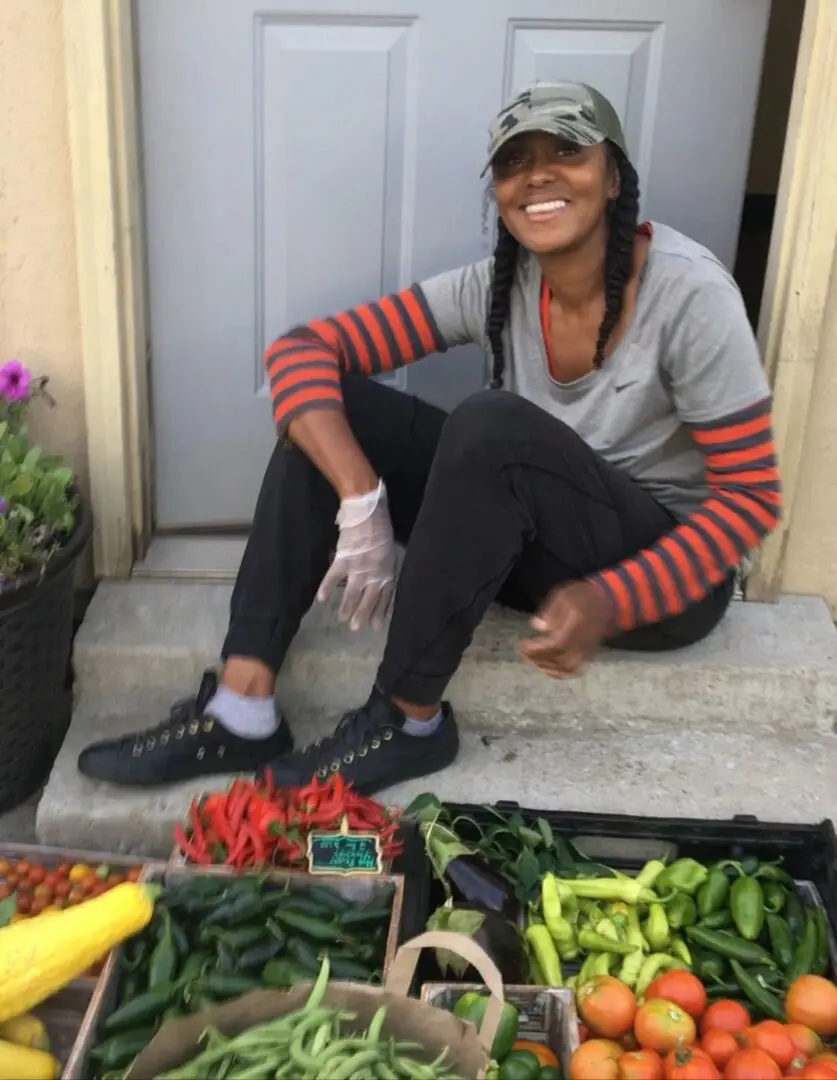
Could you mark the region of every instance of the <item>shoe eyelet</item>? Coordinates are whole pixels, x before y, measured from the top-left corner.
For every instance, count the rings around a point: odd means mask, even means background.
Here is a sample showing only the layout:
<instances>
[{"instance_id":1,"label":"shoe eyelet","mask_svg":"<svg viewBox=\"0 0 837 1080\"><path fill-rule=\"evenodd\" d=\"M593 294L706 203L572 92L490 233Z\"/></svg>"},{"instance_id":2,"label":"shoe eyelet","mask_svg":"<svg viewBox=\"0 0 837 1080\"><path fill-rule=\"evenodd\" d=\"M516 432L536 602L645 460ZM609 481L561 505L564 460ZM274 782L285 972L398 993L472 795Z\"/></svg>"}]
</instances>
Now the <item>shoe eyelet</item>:
<instances>
[{"instance_id":1,"label":"shoe eyelet","mask_svg":"<svg viewBox=\"0 0 837 1080\"><path fill-rule=\"evenodd\" d=\"M202 724L202 730L206 733L211 732L214 728L214 721L211 719L205 719Z\"/></svg>"},{"instance_id":2,"label":"shoe eyelet","mask_svg":"<svg viewBox=\"0 0 837 1080\"><path fill-rule=\"evenodd\" d=\"M325 779L328 774L328 769L325 767L321 767L316 770L316 776L320 779Z\"/></svg>"},{"instance_id":3,"label":"shoe eyelet","mask_svg":"<svg viewBox=\"0 0 837 1080\"><path fill-rule=\"evenodd\" d=\"M221 759L225 756L225 749L224 745L218 746L217 754L217 758Z\"/></svg>"},{"instance_id":4,"label":"shoe eyelet","mask_svg":"<svg viewBox=\"0 0 837 1080\"><path fill-rule=\"evenodd\" d=\"M156 745L156 739L153 735L147 739L145 745L145 749L149 751L153 750Z\"/></svg>"},{"instance_id":5,"label":"shoe eyelet","mask_svg":"<svg viewBox=\"0 0 837 1080\"><path fill-rule=\"evenodd\" d=\"M140 756L143 752L143 748L142 744L134 744L132 751L132 756L136 758Z\"/></svg>"},{"instance_id":6,"label":"shoe eyelet","mask_svg":"<svg viewBox=\"0 0 837 1080\"><path fill-rule=\"evenodd\" d=\"M175 731L174 736L176 740L180 740L184 737L186 730L185 726L181 724L177 727Z\"/></svg>"},{"instance_id":7,"label":"shoe eyelet","mask_svg":"<svg viewBox=\"0 0 837 1080\"><path fill-rule=\"evenodd\" d=\"M164 731L161 735L159 741L161 746L166 746L170 738L170 732Z\"/></svg>"},{"instance_id":8,"label":"shoe eyelet","mask_svg":"<svg viewBox=\"0 0 837 1080\"><path fill-rule=\"evenodd\" d=\"M368 748L364 746L358 752L357 756L360 758L365 758L368 753Z\"/></svg>"},{"instance_id":9,"label":"shoe eyelet","mask_svg":"<svg viewBox=\"0 0 837 1080\"><path fill-rule=\"evenodd\" d=\"M339 772L341 763L339 759L337 759L331 763L330 769L331 773L335 773Z\"/></svg>"},{"instance_id":10,"label":"shoe eyelet","mask_svg":"<svg viewBox=\"0 0 837 1080\"><path fill-rule=\"evenodd\" d=\"M197 751L196 754L197 759L202 761L204 757L206 752L204 747L200 746Z\"/></svg>"},{"instance_id":11,"label":"shoe eyelet","mask_svg":"<svg viewBox=\"0 0 837 1080\"><path fill-rule=\"evenodd\" d=\"M370 745L372 750L378 750L381 746L381 741L378 737L374 737L371 741Z\"/></svg>"},{"instance_id":12,"label":"shoe eyelet","mask_svg":"<svg viewBox=\"0 0 837 1080\"><path fill-rule=\"evenodd\" d=\"M351 765L354 759L354 753L350 751L343 757L344 764Z\"/></svg>"},{"instance_id":13,"label":"shoe eyelet","mask_svg":"<svg viewBox=\"0 0 837 1080\"><path fill-rule=\"evenodd\" d=\"M383 737L384 741L391 741L393 737L393 732L391 728L386 728L383 733Z\"/></svg>"},{"instance_id":14,"label":"shoe eyelet","mask_svg":"<svg viewBox=\"0 0 837 1080\"><path fill-rule=\"evenodd\" d=\"M196 735L200 729L200 725L198 721L192 721L188 726L188 731L191 736Z\"/></svg>"}]
</instances>

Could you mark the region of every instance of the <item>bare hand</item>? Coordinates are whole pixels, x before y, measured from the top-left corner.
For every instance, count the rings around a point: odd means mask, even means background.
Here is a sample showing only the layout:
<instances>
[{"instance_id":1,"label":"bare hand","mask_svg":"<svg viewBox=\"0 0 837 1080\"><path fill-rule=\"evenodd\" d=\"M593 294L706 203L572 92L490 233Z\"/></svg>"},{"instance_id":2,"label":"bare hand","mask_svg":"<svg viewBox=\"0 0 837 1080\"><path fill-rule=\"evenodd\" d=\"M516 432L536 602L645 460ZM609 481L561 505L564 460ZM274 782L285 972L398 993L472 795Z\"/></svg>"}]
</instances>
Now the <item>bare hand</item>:
<instances>
[{"instance_id":1,"label":"bare hand","mask_svg":"<svg viewBox=\"0 0 837 1080\"><path fill-rule=\"evenodd\" d=\"M614 615L607 597L592 584L586 581L576 581L554 589L530 624L539 634L523 641L520 650L524 660L552 677L563 678L576 674L590 661L612 628Z\"/></svg>"}]
</instances>

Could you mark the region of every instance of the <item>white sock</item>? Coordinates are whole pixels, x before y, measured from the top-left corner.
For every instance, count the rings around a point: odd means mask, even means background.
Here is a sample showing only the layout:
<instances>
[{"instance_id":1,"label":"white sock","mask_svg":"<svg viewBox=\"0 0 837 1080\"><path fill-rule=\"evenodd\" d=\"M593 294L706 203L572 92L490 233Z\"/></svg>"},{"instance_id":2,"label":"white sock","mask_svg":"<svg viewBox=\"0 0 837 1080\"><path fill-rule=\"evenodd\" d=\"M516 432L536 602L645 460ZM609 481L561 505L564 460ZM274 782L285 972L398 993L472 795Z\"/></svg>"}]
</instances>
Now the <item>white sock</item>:
<instances>
[{"instance_id":1,"label":"white sock","mask_svg":"<svg viewBox=\"0 0 837 1080\"><path fill-rule=\"evenodd\" d=\"M435 733L443 721L443 714L441 708L435 715L427 719L418 719L410 717L406 717L401 728L402 732L408 735L420 737L424 737L429 736Z\"/></svg>"},{"instance_id":2,"label":"white sock","mask_svg":"<svg viewBox=\"0 0 837 1080\"><path fill-rule=\"evenodd\" d=\"M266 739L277 731L279 724L276 712L275 698L271 697L251 697L239 694L221 685L206 707L206 713L216 718L223 727L236 736L248 739Z\"/></svg>"}]
</instances>

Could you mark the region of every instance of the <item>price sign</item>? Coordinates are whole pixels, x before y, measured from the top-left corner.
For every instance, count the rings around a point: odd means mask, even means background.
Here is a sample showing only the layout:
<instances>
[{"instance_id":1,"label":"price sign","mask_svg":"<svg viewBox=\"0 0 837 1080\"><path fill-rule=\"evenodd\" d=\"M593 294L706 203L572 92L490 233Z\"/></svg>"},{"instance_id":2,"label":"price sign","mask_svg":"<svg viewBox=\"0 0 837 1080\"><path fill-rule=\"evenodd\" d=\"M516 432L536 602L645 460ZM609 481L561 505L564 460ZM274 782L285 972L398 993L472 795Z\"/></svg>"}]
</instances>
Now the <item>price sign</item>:
<instances>
[{"instance_id":1,"label":"price sign","mask_svg":"<svg viewBox=\"0 0 837 1080\"><path fill-rule=\"evenodd\" d=\"M348 876L376 875L383 872L383 863L379 837L377 833L350 832L344 817L340 832L309 832L307 853L309 872L313 874L340 874Z\"/></svg>"}]
</instances>

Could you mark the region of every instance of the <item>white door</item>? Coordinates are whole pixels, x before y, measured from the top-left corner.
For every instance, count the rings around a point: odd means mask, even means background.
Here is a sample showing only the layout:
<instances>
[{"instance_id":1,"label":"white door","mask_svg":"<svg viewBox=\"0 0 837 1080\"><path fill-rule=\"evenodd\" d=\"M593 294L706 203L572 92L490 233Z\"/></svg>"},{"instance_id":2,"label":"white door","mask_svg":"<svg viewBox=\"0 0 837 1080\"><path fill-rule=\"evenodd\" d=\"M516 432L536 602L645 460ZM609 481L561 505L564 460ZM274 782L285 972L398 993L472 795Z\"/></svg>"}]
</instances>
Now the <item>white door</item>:
<instances>
[{"instance_id":1,"label":"white door","mask_svg":"<svg viewBox=\"0 0 837 1080\"><path fill-rule=\"evenodd\" d=\"M620 111L643 188L643 212L695 237L733 264L770 0L303 0L138 0L137 8L150 282L153 418L156 440L156 521L164 528L247 524L274 438L260 355L282 329L372 298L483 256L491 246L483 221L486 126L507 95L537 78L583 79L599 87ZM480 385L483 360L474 347L424 361L398 378L410 391L449 407Z\"/></svg>"}]
</instances>

